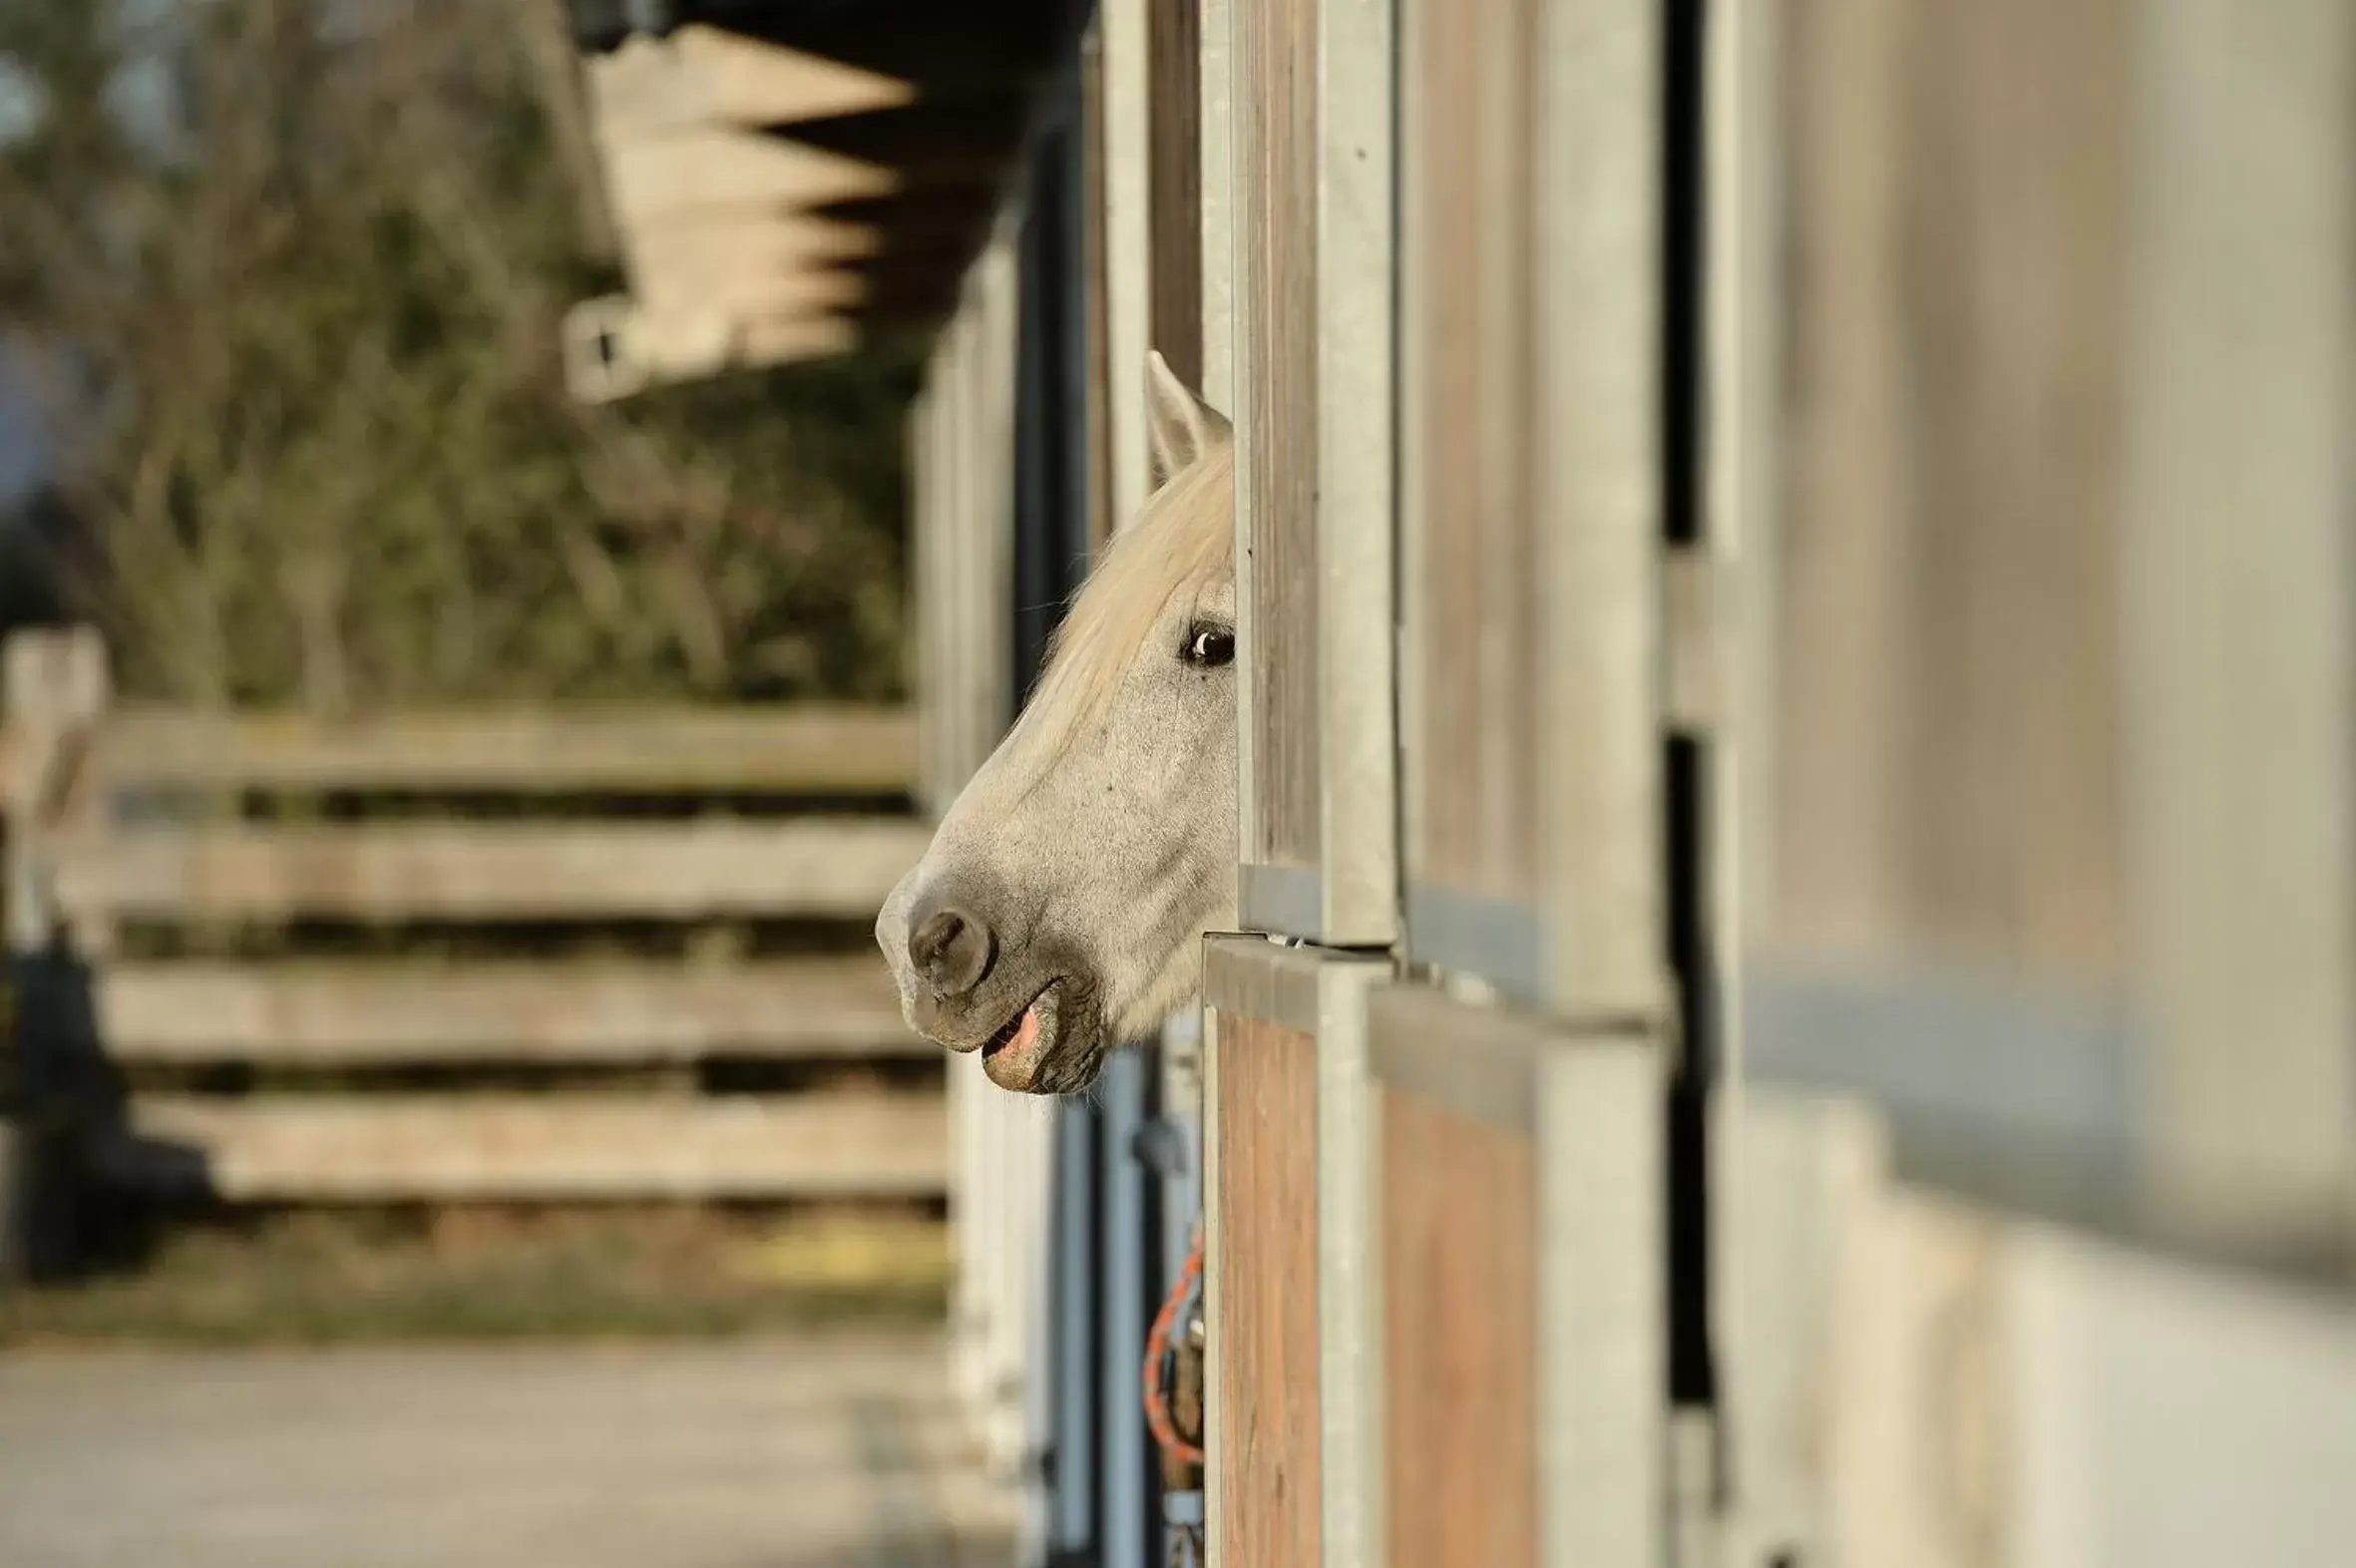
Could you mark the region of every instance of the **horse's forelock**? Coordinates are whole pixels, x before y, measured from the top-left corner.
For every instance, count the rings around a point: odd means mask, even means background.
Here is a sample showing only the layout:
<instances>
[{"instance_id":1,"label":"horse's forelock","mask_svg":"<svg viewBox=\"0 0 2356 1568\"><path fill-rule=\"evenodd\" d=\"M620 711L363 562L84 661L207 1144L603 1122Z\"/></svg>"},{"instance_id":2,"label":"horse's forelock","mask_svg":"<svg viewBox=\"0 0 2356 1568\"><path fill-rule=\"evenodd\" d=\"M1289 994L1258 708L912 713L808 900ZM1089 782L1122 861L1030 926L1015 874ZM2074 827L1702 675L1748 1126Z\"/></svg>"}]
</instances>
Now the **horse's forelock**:
<instances>
[{"instance_id":1,"label":"horse's forelock","mask_svg":"<svg viewBox=\"0 0 2356 1568\"><path fill-rule=\"evenodd\" d=\"M1118 535L1083 587L1055 639L1041 680L1024 716L1025 724L1053 730L1052 749L1059 752L1100 723L1154 624L1175 595L1197 592L1229 577L1233 570L1232 448L1223 442L1168 483L1134 526Z\"/></svg>"}]
</instances>

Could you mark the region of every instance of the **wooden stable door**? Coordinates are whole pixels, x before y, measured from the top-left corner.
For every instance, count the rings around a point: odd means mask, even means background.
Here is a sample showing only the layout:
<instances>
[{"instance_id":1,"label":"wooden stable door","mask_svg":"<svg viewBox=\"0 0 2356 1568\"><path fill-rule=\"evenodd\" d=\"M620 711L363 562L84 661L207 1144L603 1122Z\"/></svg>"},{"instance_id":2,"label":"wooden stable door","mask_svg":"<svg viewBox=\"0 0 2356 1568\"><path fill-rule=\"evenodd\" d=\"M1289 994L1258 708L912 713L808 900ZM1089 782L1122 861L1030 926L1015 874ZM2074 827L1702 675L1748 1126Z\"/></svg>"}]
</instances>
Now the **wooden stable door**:
<instances>
[{"instance_id":1,"label":"wooden stable door","mask_svg":"<svg viewBox=\"0 0 2356 1568\"><path fill-rule=\"evenodd\" d=\"M1258 938L1214 939L1206 967L1207 1296L1211 1326L1209 1526L1216 1560L1232 1568L1299 1564L1373 1568L1383 1500L1376 1459L1372 1340L1375 1295L1369 1081L1366 1072L1366 997L1389 966L1362 957L1283 948Z\"/></svg>"}]
</instances>

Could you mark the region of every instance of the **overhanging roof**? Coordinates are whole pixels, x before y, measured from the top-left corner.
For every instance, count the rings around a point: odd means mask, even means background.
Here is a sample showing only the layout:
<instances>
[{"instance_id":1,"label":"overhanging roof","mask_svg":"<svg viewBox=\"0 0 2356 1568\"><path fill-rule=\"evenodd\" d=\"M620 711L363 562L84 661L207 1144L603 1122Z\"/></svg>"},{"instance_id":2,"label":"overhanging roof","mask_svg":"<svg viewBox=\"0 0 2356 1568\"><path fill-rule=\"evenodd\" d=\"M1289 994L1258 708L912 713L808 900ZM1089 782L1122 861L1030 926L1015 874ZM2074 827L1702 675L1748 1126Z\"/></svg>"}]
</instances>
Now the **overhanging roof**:
<instances>
[{"instance_id":1,"label":"overhanging roof","mask_svg":"<svg viewBox=\"0 0 2356 1568\"><path fill-rule=\"evenodd\" d=\"M932 325L950 313L960 280L985 238L1026 136L1034 90L1068 45L1080 11L1063 0L571 0L588 128L630 293L586 303L568 321L568 368L579 396L620 397L653 382L844 352L880 326Z\"/></svg>"}]
</instances>

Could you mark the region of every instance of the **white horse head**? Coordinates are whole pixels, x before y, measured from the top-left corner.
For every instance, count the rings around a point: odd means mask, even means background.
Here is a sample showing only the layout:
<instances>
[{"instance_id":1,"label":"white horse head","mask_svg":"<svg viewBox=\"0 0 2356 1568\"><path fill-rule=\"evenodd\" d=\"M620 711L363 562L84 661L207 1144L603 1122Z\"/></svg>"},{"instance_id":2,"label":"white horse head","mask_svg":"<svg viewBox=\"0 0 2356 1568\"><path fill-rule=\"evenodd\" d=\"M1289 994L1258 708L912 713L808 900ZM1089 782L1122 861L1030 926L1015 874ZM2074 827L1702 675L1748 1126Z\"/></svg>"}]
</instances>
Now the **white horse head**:
<instances>
[{"instance_id":1,"label":"white horse head","mask_svg":"<svg viewBox=\"0 0 2356 1568\"><path fill-rule=\"evenodd\" d=\"M1038 685L1013 727L946 814L926 855L891 894L876 927L912 1027L954 1051L982 1050L984 1072L1001 1087L1035 1093L1074 1093L1091 1083L1108 1049L1148 1032L1199 988L1201 935L1233 922L1236 849L1236 711L1233 469L1228 423L1184 387L1155 354L1149 374L1153 451L1163 481L1135 524L1119 536L1076 599Z\"/></svg>"}]
</instances>

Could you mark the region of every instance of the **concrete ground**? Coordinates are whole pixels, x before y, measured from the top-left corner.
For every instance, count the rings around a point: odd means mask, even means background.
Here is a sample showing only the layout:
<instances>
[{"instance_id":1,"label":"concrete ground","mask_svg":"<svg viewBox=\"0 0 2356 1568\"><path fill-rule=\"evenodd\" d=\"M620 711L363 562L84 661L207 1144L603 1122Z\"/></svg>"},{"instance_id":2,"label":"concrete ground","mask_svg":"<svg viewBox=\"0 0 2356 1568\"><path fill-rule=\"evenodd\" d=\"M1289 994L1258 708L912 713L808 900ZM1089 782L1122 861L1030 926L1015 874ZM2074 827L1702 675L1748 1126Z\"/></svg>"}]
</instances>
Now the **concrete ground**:
<instances>
[{"instance_id":1,"label":"concrete ground","mask_svg":"<svg viewBox=\"0 0 2356 1568\"><path fill-rule=\"evenodd\" d=\"M725 1344L236 1351L23 1352L0 1355L0 1563L10 1568L958 1568L1010 1561L1011 1502L973 1471L943 1388L943 1348L933 1336L829 1335Z\"/></svg>"}]
</instances>

